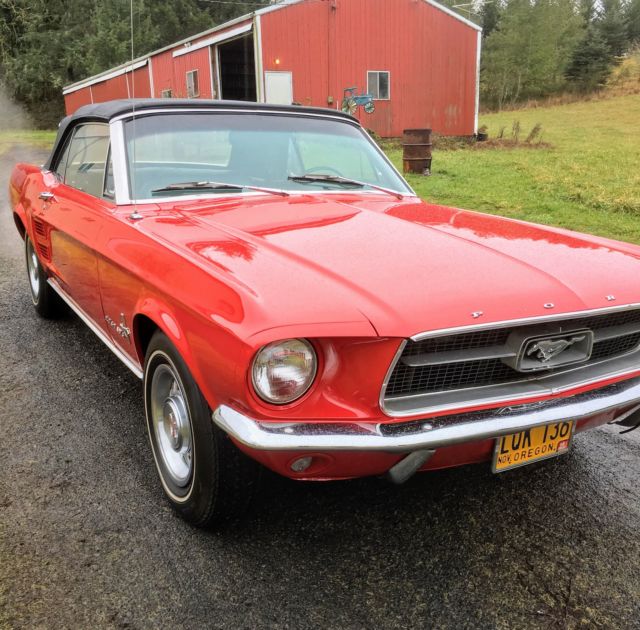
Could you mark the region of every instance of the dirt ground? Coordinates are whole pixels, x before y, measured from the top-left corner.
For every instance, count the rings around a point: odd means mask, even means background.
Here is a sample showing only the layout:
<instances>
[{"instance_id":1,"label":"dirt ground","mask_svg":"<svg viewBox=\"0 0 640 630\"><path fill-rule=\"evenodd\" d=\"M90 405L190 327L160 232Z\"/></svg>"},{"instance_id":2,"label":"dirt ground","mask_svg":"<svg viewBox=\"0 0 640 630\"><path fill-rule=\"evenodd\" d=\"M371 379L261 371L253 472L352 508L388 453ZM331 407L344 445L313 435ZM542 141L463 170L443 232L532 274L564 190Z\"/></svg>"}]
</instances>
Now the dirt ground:
<instances>
[{"instance_id":1,"label":"dirt ground","mask_svg":"<svg viewBox=\"0 0 640 630\"><path fill-rule=\"evenodd\" d=\"M326 484L299 484L268 475L261 498L241 525L224 533L207 533L192 529L176 517L163 498L145 433L140 384L74 315L54 323L40 320L31 308L20 241L3 192L0 211L0 628L311 628L640 628L640 431L621 436L616 428L608 427L577 436L570 455L495 477L485 465L417 476L401 488L376 479ZM43 155L17 148L0 159L0 188L4 192L12 162L17 159L43 160Z\"/></svg>"}]
</instances>

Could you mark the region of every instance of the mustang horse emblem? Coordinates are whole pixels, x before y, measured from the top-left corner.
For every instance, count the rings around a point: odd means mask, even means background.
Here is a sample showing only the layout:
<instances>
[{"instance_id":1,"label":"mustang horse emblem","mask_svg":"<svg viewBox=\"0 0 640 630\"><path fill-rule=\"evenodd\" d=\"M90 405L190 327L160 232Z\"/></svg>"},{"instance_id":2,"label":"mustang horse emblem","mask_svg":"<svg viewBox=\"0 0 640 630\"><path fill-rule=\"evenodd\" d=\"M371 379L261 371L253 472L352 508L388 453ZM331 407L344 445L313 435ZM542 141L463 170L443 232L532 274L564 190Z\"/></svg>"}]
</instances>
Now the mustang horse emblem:
<instances>
[{"instance_id":1,"label":"mustang horse emblem","mask_svg":"<svg viewBox=\"0 0 640 630\"><path fill-rule=\"evenodd\" d=\"M585 339L586 335L582 335L569 338L570 339L548 340L542 340L535 343L527 352L527 356L530 356L537 352L536 358L545 363L560 354L569 347Z\"/></svg>"}]
</instances>

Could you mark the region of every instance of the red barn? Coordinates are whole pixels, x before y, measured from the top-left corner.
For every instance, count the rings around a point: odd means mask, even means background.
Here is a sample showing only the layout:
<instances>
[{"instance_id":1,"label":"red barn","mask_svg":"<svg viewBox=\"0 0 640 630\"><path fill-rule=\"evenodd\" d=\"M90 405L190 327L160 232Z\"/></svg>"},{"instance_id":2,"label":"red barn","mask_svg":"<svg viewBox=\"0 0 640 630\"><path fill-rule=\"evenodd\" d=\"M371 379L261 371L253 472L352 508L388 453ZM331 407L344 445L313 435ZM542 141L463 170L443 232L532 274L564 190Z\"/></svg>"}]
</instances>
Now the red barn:
<instances>
[{"instance_id":1,"label":"red barn","mask_svg":"<svg viewBox=\"0 0 640 630\"><path fill-rule=\"evenodd\" d=\"M356 114L364 126L385 137L399 136L405 128L430 128L444 135L473 135L477 129L481 28L433 0L288 0L264 8L139 58L132 62L68 86L63 90L67 112L71 113L83 104L127 97L178 97L226 99L332 107L340 107L347 88L356 87L359 93L370 93L374 99L375 111L367 115L360 106Z\"/></svg>"}]
</instances>

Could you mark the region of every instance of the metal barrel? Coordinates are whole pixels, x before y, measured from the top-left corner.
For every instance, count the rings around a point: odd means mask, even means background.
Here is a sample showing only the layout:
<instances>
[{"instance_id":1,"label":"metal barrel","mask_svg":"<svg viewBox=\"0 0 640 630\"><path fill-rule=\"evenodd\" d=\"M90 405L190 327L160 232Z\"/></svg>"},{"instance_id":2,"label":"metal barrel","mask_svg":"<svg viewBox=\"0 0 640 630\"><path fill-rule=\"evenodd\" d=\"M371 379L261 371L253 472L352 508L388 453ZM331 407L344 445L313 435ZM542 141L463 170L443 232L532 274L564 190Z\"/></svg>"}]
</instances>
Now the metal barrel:
<instances>
[{"instance_id":1,"label":"metal barrel","mask_svg":"<svg viewBox=\"0 0 640 630\"><path fill-rule=\"evenodd\" d=\"M429 174L431 169L432 155L431 151L432 147L431 137L432 129L406 129L403 133L403 171L412 173Z\"/></svg>"}]
</instances>

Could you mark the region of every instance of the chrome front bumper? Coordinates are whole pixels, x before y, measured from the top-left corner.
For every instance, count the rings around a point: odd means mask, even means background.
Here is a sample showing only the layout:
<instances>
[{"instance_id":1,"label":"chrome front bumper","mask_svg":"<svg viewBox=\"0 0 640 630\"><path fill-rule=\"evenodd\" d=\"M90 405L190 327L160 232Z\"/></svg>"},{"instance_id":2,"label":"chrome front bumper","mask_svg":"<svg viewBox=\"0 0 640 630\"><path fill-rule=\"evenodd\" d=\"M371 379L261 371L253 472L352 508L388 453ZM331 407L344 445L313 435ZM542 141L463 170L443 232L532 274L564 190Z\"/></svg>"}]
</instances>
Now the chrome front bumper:
<instances>
[{"instance_id":1,"label":"chrome front bumper","mask_svg":"<svg viewBox=\"0 0 640 630\"><path fill-rule=\"evenodd\" d=\"M417 451L433 451L438 448L499 437L538 426L566 420L578 420L624 409L624 414L611 420L621 420L640 412L640 378L635 378L577 395L538 402L458 415L444 416L430 419L388 423L352 422L343 423L263 422L249 417L223 404L215 410L212 417L215 424L237 441L252 449L276 451L375 451L405 453Z\"/></svg>"}]
</instances>

